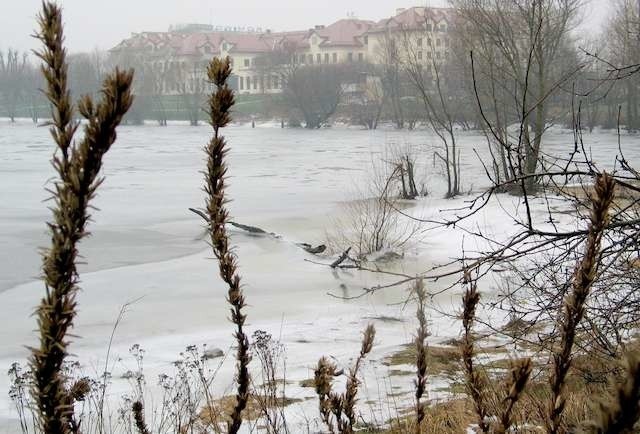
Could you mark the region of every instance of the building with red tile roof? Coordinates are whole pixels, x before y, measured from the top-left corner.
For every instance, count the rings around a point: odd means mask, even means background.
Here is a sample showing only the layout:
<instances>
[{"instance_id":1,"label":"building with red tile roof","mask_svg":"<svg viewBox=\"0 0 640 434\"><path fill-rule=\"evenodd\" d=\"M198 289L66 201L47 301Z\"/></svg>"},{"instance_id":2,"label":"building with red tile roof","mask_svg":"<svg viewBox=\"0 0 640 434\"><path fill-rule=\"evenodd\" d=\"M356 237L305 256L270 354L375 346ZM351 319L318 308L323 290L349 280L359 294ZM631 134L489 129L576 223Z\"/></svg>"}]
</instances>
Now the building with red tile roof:
<instances>
[{"instance_id":1,"label":"building with red tile roof","mask_svg":"<svg viewBox=\"0 0 640 434\"><path fill-rule=\"evenodd\" d=\"M204 66L212 56L229 56L233 62L236 90L241 93L272 93L281 91L283 83L276 73L264 71L264 59L278 50L287 52L292 64L331 64L357 62L382 63L385 40L400 32L411 32L425 36L425 45L433 44L434 50L425 48L424 60L433 57L445 57L448 44L447 32L452 20L452 9L413 7L398 10L395 15L377 22L350 17L339 20L327 26L319 25L307 30L280 32L217 31L207 25L192 25L171 29L167 32L136 32L109 51L115 56L134 58L162 73L175 83L165 84L169 92L176 92L179 87L175 82L182 80L198 71L198 80L204 81Z\"/></svg>"}]
</instances>

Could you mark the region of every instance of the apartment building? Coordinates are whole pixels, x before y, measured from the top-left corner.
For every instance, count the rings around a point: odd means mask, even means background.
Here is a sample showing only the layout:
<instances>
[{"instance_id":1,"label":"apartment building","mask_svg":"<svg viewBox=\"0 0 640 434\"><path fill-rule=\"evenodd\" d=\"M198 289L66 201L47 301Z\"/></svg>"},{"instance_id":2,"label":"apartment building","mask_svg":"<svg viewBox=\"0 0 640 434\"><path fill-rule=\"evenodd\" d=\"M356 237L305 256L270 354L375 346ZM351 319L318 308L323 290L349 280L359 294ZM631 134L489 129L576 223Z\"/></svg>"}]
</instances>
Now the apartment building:
<instances>
[{"instance_id":1,"label":"apartment building","mask_svg":"<svg viewBox=\"0 0 640 434\"><path fill-rule=\"evenodd\" d=\"M144 71L154 79L161 92L168 94L200 91L205 85L205 67L211 56L229 56L234 66L233 87L241 94L281 93L283 85L281 75L264 61L271 55L287 46L287 60L293 64L307 65L353 63L358 62L376 64L397 60L389 59L388 53L390 48L396 49L396 55L404 56L409 41L416 54L428 69L432 63L444 61L447 56L450 43L448 32L452 22L452 9L415 7L407 9L399 9L394 16L375 22L351 17L339 20L329 25L319 25L307 30L284 32L261 31L257 32L218 30L203 25L189 26L165 32L148 32L136 33L110 50L111 54L143 66Z\"/></svg>"}]
</instances>

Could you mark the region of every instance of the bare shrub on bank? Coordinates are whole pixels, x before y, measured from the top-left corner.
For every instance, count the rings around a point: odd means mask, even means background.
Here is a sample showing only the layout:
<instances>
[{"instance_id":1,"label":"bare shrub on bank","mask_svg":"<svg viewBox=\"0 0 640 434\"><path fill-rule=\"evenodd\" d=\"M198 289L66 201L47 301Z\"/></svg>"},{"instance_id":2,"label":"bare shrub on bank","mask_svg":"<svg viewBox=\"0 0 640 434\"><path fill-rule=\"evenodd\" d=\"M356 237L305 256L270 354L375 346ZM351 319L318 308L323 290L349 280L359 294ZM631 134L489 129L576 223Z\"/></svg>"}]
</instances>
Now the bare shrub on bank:
<instances>
[{"instance_id":1,"label":"bare shrub on bank","mask_svg":"<svg viewBox=\"0 0 640 434\"><path fill-rule=\"evenodd\" d=\"M342 252L351 247L359 259L363 259L368 255L387 249L404 249L410 242L418 237L421 226L398 211L404 206L400 200L399 195L401 191L399 187L403 169L402 161L398 164L372 164L372 175L366 186L359 190L355 189L354 199L341 205L327 232L328 245L334 252ZM405 182L408 180L405 172ZM413 161L409 156L409 161Z\"/></svg>"}]
</instances>

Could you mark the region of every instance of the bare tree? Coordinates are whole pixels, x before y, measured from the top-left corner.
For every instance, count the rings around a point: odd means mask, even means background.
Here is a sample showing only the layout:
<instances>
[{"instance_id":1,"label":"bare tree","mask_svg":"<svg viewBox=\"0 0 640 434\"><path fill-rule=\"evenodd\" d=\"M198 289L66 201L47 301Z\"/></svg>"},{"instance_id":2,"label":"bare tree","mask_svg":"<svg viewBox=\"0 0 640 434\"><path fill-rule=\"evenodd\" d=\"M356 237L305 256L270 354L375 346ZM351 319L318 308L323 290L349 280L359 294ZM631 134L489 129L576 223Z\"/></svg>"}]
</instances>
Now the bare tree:
<instances>
[{"instance_id":1,"label":"bare tree","mask_svg":"<svg viewBox=\"0 0 640 434\"><path fill-rule=\"evenodd\" d=\"M198 62L191 62L181 73L178 80L182 105L186 112L191 126L197 126L199 123L200 115L203 109L204 97L206 85L204 77L204 70L198 67Z\"/></svg>"},{"instance_id":2,"label":"bare tree","mask_svg":"<svg viewBox=\"0 0 640 434\"><path fill-rule=\"evenodd\" d=\"M96 90L102 81L105 67L102 57L98 51L93 53L77 53L69 56L69 82L72 94L75 98L85 95L90 95L95 96Z\"/></svg>"},{"instance_id":3,"label":"bare tree","mask_svg":"<svg viewBox=\"0 0 640 434\"><path fill-rule=\"evenodd\" d=\"M640 35L640 16L638 10L639 6L635 0L615 0L614 5L614 13L606 28L609 61L617 65L636 65L640 63L640 48L638 42ZM616 85L620 86L625 108L623 121L629 131L637 131L640 127L640 117L638 110L639 79L637 74L630 74L631 70L625 70L622 77L616 77L622 80L616 80Z\"/></svg>"},{"instance_id":4,"label":"bare tree","mask_svg":"<svg viewBox=\"0 0 640 434\"><path fill-rule=\"evenodd\" d=\"M489 101L483 101L483 116L487 118L488 106L500 104L492 110L498 114L503 104L502 92L511 93L510 113L499 116L499 124L493 130L492 137L503 146L510 146L505 127L514 115L520 124L516 146L520 151L516 164L523 174L534 175L538 167L543 136L549 119L550 97L559 90L561 85L576 73L579 67L561 70L563 49L571 45L568 41L571 30L578 20L578 13L584 0L489 0L481 2L473 0L451 0L460 21L458 36L464 38L464 46L467 51L473 51L478 66L484 64L488 66L492 86L500 85L495 74L506 74L504 83L513 83L512 89L491 89ZM526 178L530 188L534 185L536 178L531 176ZM513 177L513 169L509 168L506 172L507 177ZM473 80L477 90L477 80Z\"/></svg>"},{"instance_id":5,"label":"bare tree","mask_svg":"<svg viewBox=\"0 0 640 434\"><path fill-rule=\"evenodd\" d=\"M21 53L16 50L9 49L6 53L0 52L0 95L2 103L8 116L12 122L14 122L19 110L25 96L26 90L29 86L27 74L29 68L28 57L27 53Z\"/></svg>"},{"instance_id":6,"label":"bare tree","mask_svg":"<svg viewBox=\"0 0 640 434\"><path fill-rule=\"evenodd\" d=\"M428 32L412 29L404 29L401 33L401 40L403 56L402 63L411 84L416 91L424 107L427 120L442 144L443 154L436 152L435 156L441 161L444 167L447 181L447 198L455 197L460 194L460 152L457 145L456 134L456 108L449 93L446 80L443 73L446 67L445 60L449 53L437 48ZM437 41L441 44L445 44L439 37ZM425 21L423 29L427 29Z\"/></svg>"},{"instance_id":7,"label":"bare tree","mask_svg":"<svg viewBox=\"0 0 640 434\"><path fill-rule=\"evenodd\" d=\"M402 104L403 92L403 79L401 67L401 57L398 42L389 30L382 37L377 56L378 63L381 65L380 77L384 92L387 96L391 113L391 117L396 128L401 130L405 125L405 111Z\"/></svg>"},{"instance_id":8,"label":"bare tree","mask_svg":"<svg viewBox=\"0 0 640 434\"><path fill-rule=\"evenodd\" d=\"M385 249L401 249L417 237L421 226L398 211L402 207L398 200L397 189L400 178L401 172L406 166L390 164L381 161L372 163L369 177L361 187L356 186L353 199L345 204L344 208L334 220L331 229L327 234L328 244L333 250L341 252L353 248L358 260ZM413 158L409 155L409 161L413 164ZM407 177L405 172L405 182Z\"/></svg>"},{"instance_id":9,"label":"bare tree","mask_svg":"<svg viewBox=\"0 0 640 434\"><path fill-rule=\"evenodd\" d=\"M291 70L286 78L285 101L303 116L307 130L321 128L336 111L343 97L346 72L345 67L341 65L304 65Z\"/></svg>"},{"instance_id":10,"label":"bare tree","mask_svg":"<svg viewBox=\"0 0 640 434\"><path fill-rule=\"evenodd\" d=\"M351 96L346 103L347 107L347 112L352 123L361 125L370 130L376 130L381 117L386 98L383 85L379 75L376 73L377 69L372 65L365 65L358 74L355 92Z\"/></svg>"}]
</instances>

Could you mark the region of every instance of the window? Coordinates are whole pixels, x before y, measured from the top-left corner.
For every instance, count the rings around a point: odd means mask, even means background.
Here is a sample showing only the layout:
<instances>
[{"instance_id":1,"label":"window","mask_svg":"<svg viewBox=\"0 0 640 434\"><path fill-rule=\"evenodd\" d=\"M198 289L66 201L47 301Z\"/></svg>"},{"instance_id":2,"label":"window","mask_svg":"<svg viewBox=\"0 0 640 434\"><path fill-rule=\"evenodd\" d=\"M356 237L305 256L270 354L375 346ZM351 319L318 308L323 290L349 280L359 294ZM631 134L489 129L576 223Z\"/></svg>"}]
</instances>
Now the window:
<instances>
[{"instance_id":1,"label":"window","mask_svg":"<svg viewBox=\"0 0 640 434\"><path fill-rule=\"evenodd\" d=\"M442 53L438 51L437 53L436 51L436 57L437 59L441 59L442 55Z\"/></svg>"},{"instance_id":2,"label":"window","mask_svg":"<svg viewBox=\"0 0 640 434\"><path fill-rule=\"evenodd\" d=\"M441 32L446 32L446 25L444 24L440 24L438 30Z\"/></svg>"},{"instance_id":3,"label":"window","mask_svg":"<svg viewBox=\"0 0 640 434\"><path fill-rule=\"evenodd\" d=\"M258 86L258 80L255 76L253 79L253 89L256 90L257 90Z\"/></svg>"},{"instance_id":4,"label":"window","mask_svg":"<svg viewBox=\"0 0 640 434\"><path fill-rule=\"evenodd\" d=\"M353 62L353 53L349 52L348 55L348 62Z\"/></svg>"},{"instance_id":5,"label":"window","mask_svg":"<svg viewBox=\"0 0 640 434\"><path fill-rule=\"evenodd\" d=\"M211 51L211 47L207 46L204 47L204 52L207 54L211 54L212 50Z\"/></svg>"},{"instance_id":6,"label":"window","mask_svg":"<svg viewBox=\"0 0 640 434\"><path fill-rule=\"evenodd\" d=\"M433 42L431 38L428 38L427 41L428 46L432 46Z\"/></svg>"},{"instance_id":7,"label":"window","mask_svg":"<svg viewBox=\"0 0 640 434\"><path fill-rule=\"evenodd\" d=\"M368 35L365 35L364 38L364 44L367 45L368 45Z\"/></svg>"},{"instance_id":8,"label":"window","mask_svg":"<svg viewBox=\"0 0 640 434\"><path fill-rule=\"evenodd\" d=\"M359 62L363 62L364 60L364 54L362 53L358 53L358 60Z\"/></svg>"},{"instance_id":9,"label":"window","mask_svg":"<svg viewBox=\"0 0 640 434\"><path fill-rule=\"evenodd\" d=\"M445 47L449 47L450 45L450 40L447 38L445 38L444 41Z\"/></svg>"},{"instance_id":10,"label":"window","mask_svg":"<svg viewBox=\"0 0 640 434\"><path fill-rule=\"evenodd\" d=\"M271 79L272 78L268 77L266 79L266 89L271 89ZM265 85L263 81L263 89Z\"/></svg>"},{"instance_id":11,"label":"window","mask_svg":"<svg viewBox=\"0 0 640 434\"><path fill-rule=\"evenodd\" d=\"M417 45L418 47L422 47L422 38L418 38L417 41Z\"/></svg>"},{"instance_id":12,"label":"window","mask_svg":"<svg viewBox=\"0 0 640 434\"><path fill-rule=\"evenodd\" d=\"M246 81L247 89L250 90L251 86L251 79L250 77L246 77Z\"/></svg>"},{"instance_id":13,"label":"window","mask_svg":"<svg viewBox=\"0 0 640 434\"><path fill-rule=\"evenodd\" d=\"M325 53L324 56L324 63L327 64L329 63L329 53Z\"/></svg>"},{"instance_id":14,"label":"window","mask_svg":"<svg viewBox=\"0 0 640 434\"><path fill-rule=\"evenodd\" d=\"M279 83L278 76L273 76L273 87L274 89L278 89L279 87Z\"/></svg>"},{"instance_id":15,"label":"window","mask_svg":"<svg viewBox=\"0 0 640 434\"><path fill-rule=\"evenodd\" d=\"M308 56L308 62L309 64L313 64L314 62L313 56L314 55L310 54Z\"/></svg>"},{"instance_id":16,"label":"window","mask_svg":"<svg viewBox=\"0 0 640 434\"><path fill-rule=\"evenodd\" d=\"M422 59L423 57L422 51L418 51L417 53L417 57L418 59Z\"/></svg>"},{"instance_id":17,"label":"window","mask_svg":"<svg viewBox=\"0 0 640 434\"><path fill-rule=\"evenodd\" d=\"M431 23L427 23L426 28L426 29L428 32L432 32L433 28L432 24Z\"/></svg>"},{"instance_id":18,"label":"window","mask_svg":"<svg viewBox=\"0 0 640 434\"><path fill-rule=\"evenodd\" d=\"M332 53L332 55L333 63L337 63L337 53Z\"/></svg>"},{"instance_id":19,"label":"window","mask_svg":"<svg viewBox=\"0 0 640 434\"><path fill-rule=\"evenodd\" d=\"M239 79L239 89L242 90L244 89L244 77L240 76Z\"/></svg>"},{"instance_id":20,"label":"window","mask_svg":"<svg viewBox=\"0 0 640 434\"><path fill-rule=\"evenodd\" d=\"M228 49L228 45L227 43L223 43L223 47L222 47L224 51L227 51Z\"/></svg>"},{"instance_id":21,"label":"window","mask_svg":"<svg viewBox=\"0 0 640 434\"><path fill-rule=\"evenodd\" d=\"M432 52L430 51L427 52L427 57L430 58L432 58Z\"/></svg>"},{"instance_id":22,"label":"window","mask_svg":"<svg viewBox=\"0 0 640 434\"><path fill-rule=\"evenodd\" d=\"M303 64L305 63L305 55L303 54L302 53L299 57L300 63Z\"/></svg>"},{"instance_id":23,"label":"window","mask_svg":"<svg viewBox=\"0 0 640 434\"><path fill-rule=\"evenodd\" d=\"M437 38L439 39L436 39L436 46L439 47L443 44L442 43L441 39Z\"/></svg>"},{"instance_id":24,"label":"window","mask_svg":"<svg viewBox=\"0 0 640 434\"><path fill-rule=\"evenodd\" d=\"M244 66L246 67L250 67L250 59L244 59Z\"/></svg>"},{"instance_id":25,"label":"window","mask_svg":"<svg viewBox=\"0 0 640 434\"><path fill-rule=\"evenodd\" d=\"M322 63L322 57L320 53L317 53L316 58L317 63L320 64Z\"/></svg>"}]
</instances>

